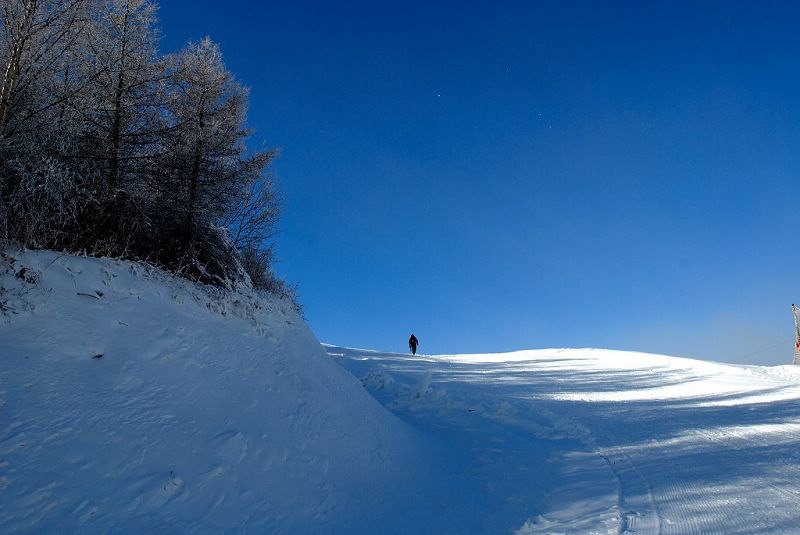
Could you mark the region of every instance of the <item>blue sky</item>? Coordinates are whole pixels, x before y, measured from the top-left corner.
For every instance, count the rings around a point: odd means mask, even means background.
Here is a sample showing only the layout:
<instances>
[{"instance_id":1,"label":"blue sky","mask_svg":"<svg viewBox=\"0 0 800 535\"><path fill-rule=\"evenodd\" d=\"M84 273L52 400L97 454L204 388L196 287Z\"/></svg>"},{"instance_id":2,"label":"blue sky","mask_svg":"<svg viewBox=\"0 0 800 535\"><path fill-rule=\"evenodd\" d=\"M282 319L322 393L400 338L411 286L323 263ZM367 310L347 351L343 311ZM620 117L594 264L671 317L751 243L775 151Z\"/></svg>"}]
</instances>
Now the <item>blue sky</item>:
<instances>
[{"instance_id":1,"label":"blue sky","mask_svg":"<svg viewBox=\"0 0 800 535\"><path fill-rule=\"evenodd\" d=\"M403 351L410 332L417 333L422 353L484 352L547 347L599 347L640 350L726 361L776 364L791 362L793 345L790 304L799 300L796 212L800 167L800 5L795 3L677 2L265 2L162 1L161 5L162 45L167 52L206 35L220 43L229 68L252 89L250 120L255 142L282 149L274 168L285 203L277 244L280 274L299 284L307 318L321 341L350 346Z\"/></svg>"}]
</instances>

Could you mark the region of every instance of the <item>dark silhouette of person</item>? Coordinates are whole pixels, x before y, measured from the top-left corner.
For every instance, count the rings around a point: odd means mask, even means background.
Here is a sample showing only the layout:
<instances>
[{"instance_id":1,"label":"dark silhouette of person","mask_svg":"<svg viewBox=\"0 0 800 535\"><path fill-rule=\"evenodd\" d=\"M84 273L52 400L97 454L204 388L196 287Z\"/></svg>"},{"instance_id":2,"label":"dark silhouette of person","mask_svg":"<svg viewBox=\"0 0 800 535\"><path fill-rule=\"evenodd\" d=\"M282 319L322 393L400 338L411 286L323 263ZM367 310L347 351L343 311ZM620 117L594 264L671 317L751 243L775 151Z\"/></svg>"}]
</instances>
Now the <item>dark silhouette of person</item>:
<instances>
[{"instance_id":1,"label":"dark silhouette of person","mask_svg":"<svg viewBox=\"0 0 800 535\"><path fill-rule=\"evenodd\" d=\"M409 347L413 355L417 354L416 353L416 350L419 343L418 339L417 339L413 333L412 333L409 339Z\"/></svg>"}]
</instances>

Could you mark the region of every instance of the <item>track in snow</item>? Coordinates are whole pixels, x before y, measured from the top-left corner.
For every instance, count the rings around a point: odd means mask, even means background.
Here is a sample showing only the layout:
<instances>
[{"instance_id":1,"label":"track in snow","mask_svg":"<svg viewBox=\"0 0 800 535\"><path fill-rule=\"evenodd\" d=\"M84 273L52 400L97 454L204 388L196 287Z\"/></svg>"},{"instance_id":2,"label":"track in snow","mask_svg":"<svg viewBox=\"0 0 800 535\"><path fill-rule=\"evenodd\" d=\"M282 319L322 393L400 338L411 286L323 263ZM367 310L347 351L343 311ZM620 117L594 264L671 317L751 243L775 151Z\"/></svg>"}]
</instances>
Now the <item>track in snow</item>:
<instances>
[{"instance_id":1,"label":"track in snow","mask_svg":"<svg viewBox=\"0 0 800 535\"><path fill-rule=\"evenodd\" d=\"M356 375L374 396L409 423L438 436L464 457L464 482L472 481L486 493L476 503L486 520L474 532L653 534L719 534L800 533L800 370L789 367L769 368L734 366L655 355L597 350L542 350L494 355L412 356L326 346L329 354Z\"/></svg>"}]
</instances>

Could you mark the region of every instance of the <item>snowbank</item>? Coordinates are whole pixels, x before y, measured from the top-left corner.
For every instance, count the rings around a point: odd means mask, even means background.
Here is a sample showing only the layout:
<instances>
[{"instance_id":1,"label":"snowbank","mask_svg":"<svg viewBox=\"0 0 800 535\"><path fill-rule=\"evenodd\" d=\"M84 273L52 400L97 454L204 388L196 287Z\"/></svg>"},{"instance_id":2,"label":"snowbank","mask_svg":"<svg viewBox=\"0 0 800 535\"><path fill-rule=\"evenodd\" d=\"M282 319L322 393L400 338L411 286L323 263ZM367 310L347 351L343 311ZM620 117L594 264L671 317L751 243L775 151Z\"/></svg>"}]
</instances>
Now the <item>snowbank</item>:
<instances>
[{"instance_id":1,"label":"snowbank","mask_svg":"<svg viewBox=\"0 0 800 535\"><path fill-rule=\"evenodd\" d=\"M52 252L9 251L0 258L0 532L80 532L346 532L373 531L385 521L396 527L416 504L386 506L431 470L422 460L420 437L368 395L360 383L326 356L311 331L288 304L247 291L223 292L189 283L142 264L56 254Z\"/></svg>"}]
</instances>

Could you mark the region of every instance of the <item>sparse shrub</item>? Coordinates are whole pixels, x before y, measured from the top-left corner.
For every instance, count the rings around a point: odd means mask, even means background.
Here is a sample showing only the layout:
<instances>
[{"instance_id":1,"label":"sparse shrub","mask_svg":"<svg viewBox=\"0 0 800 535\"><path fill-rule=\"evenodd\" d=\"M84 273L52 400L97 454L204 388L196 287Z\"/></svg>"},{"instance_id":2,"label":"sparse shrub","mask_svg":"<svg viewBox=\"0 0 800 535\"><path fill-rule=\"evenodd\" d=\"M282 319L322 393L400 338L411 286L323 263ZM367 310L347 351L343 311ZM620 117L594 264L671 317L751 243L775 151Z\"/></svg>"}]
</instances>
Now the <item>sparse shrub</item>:
<instances>
[{"instance_id":1,"label":"sparse shrub","mask_svg":"<svg viewBox=\"0 0 800 535\"><path fill-rule=\"evenodd\" d=\"M241 260L242 266L248 275L254 288L260 289L281 297L291 302L297 311L302 313L302 309L296 287L289 285L284 281L275 275L273 268L274 263L272 247L260 250L253 247L245 247L241 252Z\"/></svg>"}]
</instances>

